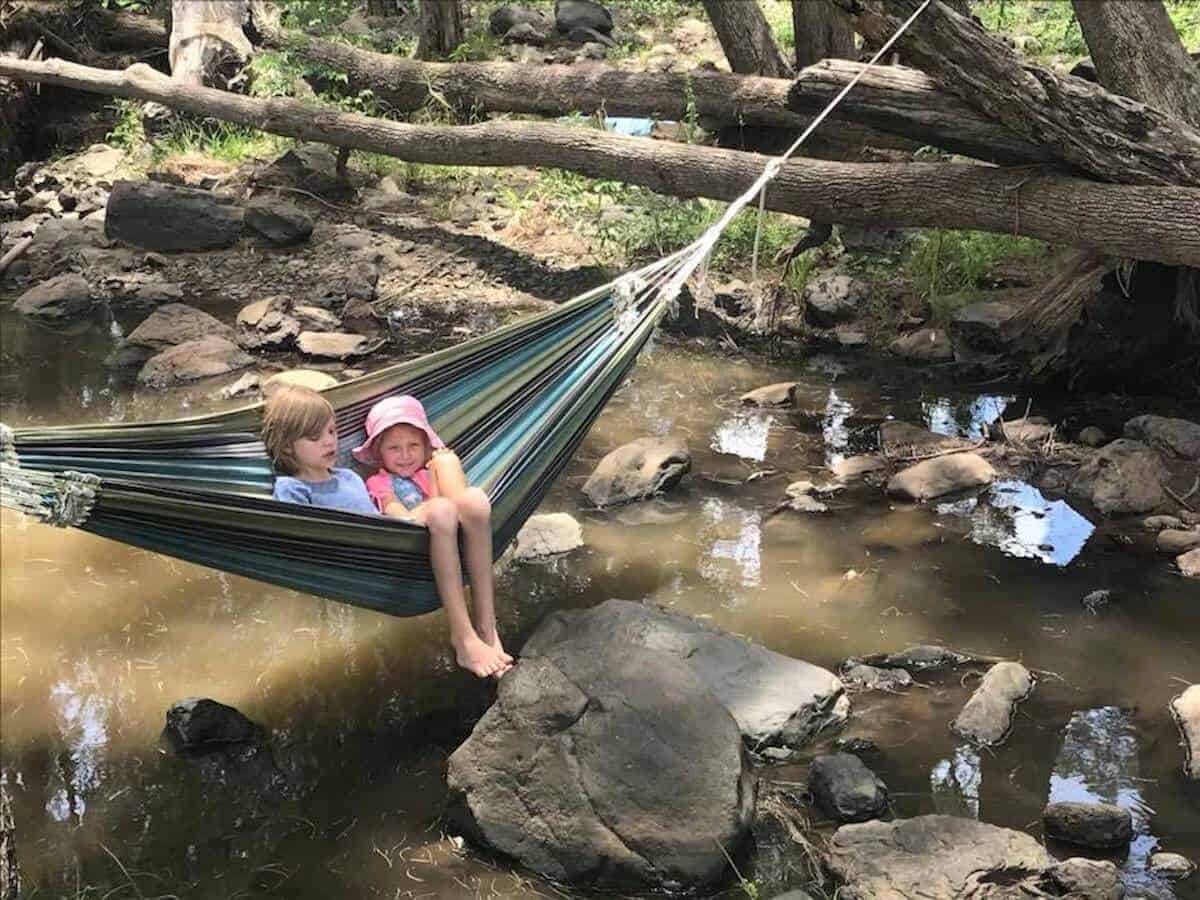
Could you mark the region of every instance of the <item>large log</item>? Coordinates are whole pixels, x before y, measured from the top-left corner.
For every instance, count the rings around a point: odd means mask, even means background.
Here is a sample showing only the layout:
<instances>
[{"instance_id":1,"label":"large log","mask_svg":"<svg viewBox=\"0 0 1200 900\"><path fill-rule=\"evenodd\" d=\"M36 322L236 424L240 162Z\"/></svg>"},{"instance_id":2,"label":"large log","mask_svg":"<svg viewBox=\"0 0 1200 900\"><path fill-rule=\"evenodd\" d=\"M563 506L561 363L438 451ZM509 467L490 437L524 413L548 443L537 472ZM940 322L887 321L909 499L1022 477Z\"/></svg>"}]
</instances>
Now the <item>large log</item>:
<instances>
[{"instance_id":1,"label":"large log","mask_svg":"<svg viewBox=\"0 0 1200 900\"><path fill-rule=\"evenodd\" d=\"M964 228L1016 234L1133 257L1193 265L1200 263L1200 189L1178 187L1112 185L1063 176L1031 167L1013 169L948 163L862 164L806 160L790 163L766 192L766 207L819 220L910 227ZM734 151L624 137L596 130L562 125L498 122L458 127L413 125L351 114L283 98L257 99L208 88L183 86L142 64L120 71L94 69L53 59L42 63L0 58L0 75L159 103L189 112L259 128L272 133L389 155L414 162L480 166L546 166L639 185L667 195L732 200L748 187L770 159Z\"/></svg>"},{"instance_id":2,"label":"large log","mask_svg":"<svg viewBox=\"0 0 1200 900\"><path fill-rule=\"evenodd\" d=\"M371 89L377 97L401 113L421 108L435 95L457 108L482 112L509 112L558 116L574 111L683 120L689 115L689 97L696 115L707 123L800 131L811 121L811 115L827 105L862 65L845 62L803 70L794 86L790 80L699 70L686 73L632 72L602 64L527 66L508 62L426 63L298 35L255 20L265 45L286 49L316 64L346 72L351 90ZM931 79L913 70L890 67L874 70L844 101L843 112L831 114L825 137L851 127L855 142L906 149L929 144L978 159L1000 163L1047 162L1053 158L1049 152L983 117L956 97L938 89ZM860 123L876 122L864 132Z\"/></svg>"},{"instance_id":3,"label":"large log","mask_svg":"<svg viewBox=\"0 0 1200 900\"><path fill-rule=\"evenodd\" d=\"M64 0L5 0L3 26L5 30L31 29L45 37L44 30L52 30L57 37L65 40L75 34L84 35L97 49L104 50L141 52L158 49L166 50L168 39L167 30L162 20L150 16L102 8L99 4L90 4L81 10L78 5ZM72 29L62 28L69 24Z\"/></svg>"},{"instance_id":4,"label":"large log","mask_svg":"<svg viewBox=\"0 0 1200 900\"><path fill-rule=\"evenodd\" d=\"M898 42L905 59L934 77L944 89L954 93L971 106L1030 141L1044 145L1085 172L1115 183L1200 186L1200 130L1162 111L1108 91L1098 85L1067 75L1062 75L1022 59L1013 50L974 21L955 12L939 0L933 0ZM833 0L853 17L858 31L876 40L889 38L923 0Z\"/></svg>"}]
</instances>

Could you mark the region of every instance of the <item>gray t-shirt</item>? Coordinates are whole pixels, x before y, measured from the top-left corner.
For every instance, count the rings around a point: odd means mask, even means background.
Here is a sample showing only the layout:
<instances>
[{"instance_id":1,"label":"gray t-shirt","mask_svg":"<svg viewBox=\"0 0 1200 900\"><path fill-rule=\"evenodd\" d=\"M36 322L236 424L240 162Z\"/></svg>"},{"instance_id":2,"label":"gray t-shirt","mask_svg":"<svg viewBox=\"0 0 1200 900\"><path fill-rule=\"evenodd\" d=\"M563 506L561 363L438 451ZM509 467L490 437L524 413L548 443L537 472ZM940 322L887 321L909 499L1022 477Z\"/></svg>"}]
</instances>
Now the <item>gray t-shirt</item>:
<instances>
[{"instance_id":1,"label":"gray t-shirt","mask_svg":"<svg viewBox=\"0 0 1200 900\"><path fill-rule=\"evenodd\" d=\"M334 468L329 479L321 481L309 481L290 476L277 476L274 486L273 496L276 500L334 509L377 517L379 513L369 495L362 479L350 469Z\"/></svg>"}]
</instances>

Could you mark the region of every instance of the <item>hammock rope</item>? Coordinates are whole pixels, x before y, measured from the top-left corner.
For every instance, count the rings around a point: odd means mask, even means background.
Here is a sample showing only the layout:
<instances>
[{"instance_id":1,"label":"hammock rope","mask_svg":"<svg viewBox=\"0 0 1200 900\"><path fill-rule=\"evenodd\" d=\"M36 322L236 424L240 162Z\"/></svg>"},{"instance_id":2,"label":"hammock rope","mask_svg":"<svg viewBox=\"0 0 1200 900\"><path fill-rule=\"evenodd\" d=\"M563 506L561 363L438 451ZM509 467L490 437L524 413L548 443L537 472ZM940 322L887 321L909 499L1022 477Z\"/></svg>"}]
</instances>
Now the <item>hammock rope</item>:
<instances>
[{"instance_id":1,"label":"hammock rope","mask_svg":"<svg viewBox=\"0 0 1200 900\"><path fill-rule=\"evenodd\" d=\"M275 474L260 437L262 403L220 413L162 422L11 428L0 423L0 504L60 527L69 526L160 553L395 615L420 615L439 606L429 562L428 532L403 521L274 501L270 496ZM460 455L470 482L485 489L493 505L493 555L498 556L539 504L630 370L694 272L706 270L712 251L729 224L757 195L760 199L760 229L766 186L814 130L933 0L926 0L781 156L767 162L760 175L701 236L685 247L549 310L448 348L340 384L323 392L335 410L339 439L339 465L351 465L349 450L363 440L367 411L379 400L399 393L420 396L438 433Z\"/></svg>"}]
</instances>

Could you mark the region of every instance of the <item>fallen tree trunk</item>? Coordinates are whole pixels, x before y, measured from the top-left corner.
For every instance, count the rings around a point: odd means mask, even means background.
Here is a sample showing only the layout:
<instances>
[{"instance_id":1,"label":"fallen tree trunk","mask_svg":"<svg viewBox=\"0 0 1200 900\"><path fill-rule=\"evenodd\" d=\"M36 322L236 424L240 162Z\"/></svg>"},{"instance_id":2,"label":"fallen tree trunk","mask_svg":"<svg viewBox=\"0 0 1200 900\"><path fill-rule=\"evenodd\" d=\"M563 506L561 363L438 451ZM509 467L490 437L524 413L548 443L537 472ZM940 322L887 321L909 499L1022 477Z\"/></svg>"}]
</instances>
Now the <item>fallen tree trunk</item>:
<instances>
[{"instance_id":1,"label":"fallen tree trunk","mask_svg":"<svg viewBox=\"0 0 1200 900\"><path fill-rule=\"evenodd\" d=\"M708 71L684 73L632 72L605 65L541 66L535 68L507 62L455 63L425 63L302 36L255 21L265 46L285 48L308 61L347 73L351 90L369 89L398 112L416 111L436 96L458 109L479 112L511 112L555 116L577 111L685 120L690 98L697 116L709 123L801 131L863 65L846 61L804 69L797 81ZM857 130L846 137L876 146L912 149L927 143L986 161L1005 163L1048 162L1053 154L985 118L914 70L883 68L869 73L831 117L825 138L851 125Z\"/></svg>"},{"instance_id":2,"label":"fallen tree trunk","mask_svg":"<svg viewBox=\"0 0 1200 900\"><path fill-rule=\"evenodd\" d=\"M934 77L945 90L955 93L968 104L1032 142L1047 146L1060 158L1097 177L1117 183L1200 186L1200 131L1163 111L1110 92L1091 82L1058 73L1021 59L1012 49L972 20L953 12L940 0L934 0L898 42L905 59ZM889 38L922 0L833 0L853 17L858 31L876 40Z\"/></svg>"},{"instance_id":3,"label":"fallen tree trunk","mask_svg":"<svg viewBox=\"0 0 1200 900\"><path fill-rule=\"evenodd\" d=\"M90 5L81 13L75 5L61 0L10 0L3 22L5 30L31 29L48 41L48 46L54 46L54 38L64 41L75 34L82 36L98 50L143 52L153 50L166 51L168 40L167 28L160 19L149 16L100 8L98 4ZM61 26L71 22L75 26L69 31ZM52 32L53 37L47 36L46 31Z\"/></svg>"},{"instance_id":4,"label":"fallen tree trunk","mask_svg":"<svg viewBox=\"0 0 1200 900\"><path fill-rule=\"evenodd\" d=\"M945 163L863 164L803 160L789 164L765 194L767 208L820 220L908 227L964 228L1018 234L1132 257L1195 265L1200 262L1200 190L1194 188L1111 185L1064 176L1032 167L1014 169ZM141 64L119 71L93 69L57 60L42 63L0 58L0 75L159 103L173 108L259 128L272 133L389 155L414 162L480 166L547 166L639 185L667 195L731 200L745 190L770 159L734 151L630 138L584 128L559 125L496 122L472 126L420 126L338 112L283 98L257 99L206 88L183 86Z\"/></svg>"}]
</instances>

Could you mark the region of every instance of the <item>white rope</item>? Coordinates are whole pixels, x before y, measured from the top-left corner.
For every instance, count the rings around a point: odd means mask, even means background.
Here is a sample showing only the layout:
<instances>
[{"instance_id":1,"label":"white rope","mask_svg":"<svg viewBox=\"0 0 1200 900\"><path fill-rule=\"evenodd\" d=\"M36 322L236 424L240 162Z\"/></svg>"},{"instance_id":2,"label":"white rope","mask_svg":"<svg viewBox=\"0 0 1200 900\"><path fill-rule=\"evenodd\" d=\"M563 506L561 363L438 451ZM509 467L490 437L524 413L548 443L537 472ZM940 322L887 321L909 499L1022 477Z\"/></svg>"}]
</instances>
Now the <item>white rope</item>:
<instances>
[{"instance_id":1,"label":"white rope","mask_svg":"<svg viewBox=\"0 0 1200 900\"><path fill-rule=\"evenodd\" d=\"M783 166L811 134L838 105L849 92L879 61L933 0L925 0L875 54L872 58L818 115L782 155L769 161L760 176L744 193L729 204L724 215L687 249L690 253L663 291L673 300L701 261L710 255L720 237L734 217L741 212L754 197L761 194L759 229L765 206L765 186L778 175ZM752 269L756 274L759 237L759 230L756 231Z\"/></svg>"}]
</instances>

